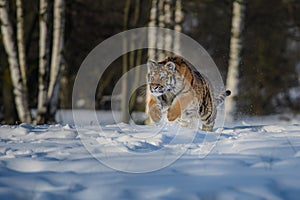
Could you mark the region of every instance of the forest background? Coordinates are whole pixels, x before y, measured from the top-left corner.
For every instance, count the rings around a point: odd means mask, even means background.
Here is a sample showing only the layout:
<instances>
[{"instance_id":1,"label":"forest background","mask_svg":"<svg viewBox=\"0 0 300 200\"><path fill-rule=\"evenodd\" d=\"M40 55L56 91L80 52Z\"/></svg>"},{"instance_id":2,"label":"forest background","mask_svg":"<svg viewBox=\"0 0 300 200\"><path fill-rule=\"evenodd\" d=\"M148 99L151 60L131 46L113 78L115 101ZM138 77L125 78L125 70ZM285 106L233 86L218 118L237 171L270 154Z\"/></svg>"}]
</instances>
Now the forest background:
<instances>
[{"instance_id":1,"label":"forest background","mask_svg":"<svg viewBox=\"0 0 300 200\"><path fill-rule=\"evenodd\" d=\"M234 96L236 103L235 118L245 115L266 115L289 112L300 113L300 0L252 0L246 1L224 0L180 0L182 16L180 23L181 31L195 40L206 49L218 67L225 83L228 76L228 71L230 55L230 43L232 35L233 2L244 2L244 12L243 25L240 36L242 43L238 72L238 95ZM36 117L35 121L39 123L46 123L56 121L53 117L57 109L72 109L72 90L76 74L83 60L94 47L106 39L116 34L129 29L149 26L154 0L129 0L119 1L103 0L99 1L85 0L57 0L53 1L39 0L22 1L6 0L0 0L1 16L6 9L12 29L10 42L18 57L24 51L26 70L25 74L28 105L30 110L34 109L40 114L40 118ZM22 120L18 114L16 95L14 88L12 71L10 67L9 57L3 41L6 41L3 30L0 34L0 124L14 124L20 121L32 122L32 118L28 120ZM111 95L115 84L125 71L124 64L129 69L133 64L137 64L137 56L140 63L146 63L148 58L147 50L128 53L128 58L133 57L135 61L131 63L124 63L124 58L120 57L110 65L101 79L95 96L97 109L110 109L110 102L105 99ZM23 50L18 48L18 8L19 2L21 2L23 25ZM44 104L39 106L39 95L43 80L51 97L46 99ZM47 22L45 45L42 49L41 37L43 20ZM135 98L132 110L143 111L144 103ZM41 82L41 64L44 57L46 64L44 77ZM57 90L57 102L53 102L54 110L50 105L49 101L53 96ZM163 5L170 1L174 6L178 0L156 0ZM78 102L78 108L89 108L88 104ZM42 6L46 1L47 9L43 11ZM45 48L45 57L41 56L41 51ZM1 28L6 27L2 19ZM20 56L19 59L19 69L22 64ZM52 74L55 77L52 84ZM170 28L166 24L162 27ZM57 81L59 86L56 91ZM55 58L54 52L58 52ZM55 92L49 92L49 88ZM21 77L20 82L24 81Z\"/></svg>"}]
</instances>

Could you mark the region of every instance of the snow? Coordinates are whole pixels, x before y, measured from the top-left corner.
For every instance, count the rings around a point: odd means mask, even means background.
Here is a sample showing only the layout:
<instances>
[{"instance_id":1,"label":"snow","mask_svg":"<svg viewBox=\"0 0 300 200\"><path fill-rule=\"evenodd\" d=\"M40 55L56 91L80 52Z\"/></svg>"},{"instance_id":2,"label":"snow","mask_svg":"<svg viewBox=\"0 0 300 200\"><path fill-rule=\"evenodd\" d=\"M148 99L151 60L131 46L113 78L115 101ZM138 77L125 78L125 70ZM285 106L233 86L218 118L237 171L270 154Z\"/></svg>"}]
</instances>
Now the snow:
<instances>
[{"instance_id":1,"label":"snow","mask_svg":"<svg viewBox=\"0 0 300 200\"><path fill-rule=\"evenodd\" d=\"M248 118L228 125L219 133L208 133L181 128L175 124L170 123L163 127L153 126L134 126L122 123L115 124L109 123L112 118L105 112L99 113L106 121L99 126L94 122L75 126L69 117L71 113L64 112L61 124L35 126L24 124L12 126L4 125L0 126L0 199L298 199L300 192L300 121L298 116L276 116ZM87 115L88 111L77 111L82 112L82 116Z\"/></svg>"}]
</instances>

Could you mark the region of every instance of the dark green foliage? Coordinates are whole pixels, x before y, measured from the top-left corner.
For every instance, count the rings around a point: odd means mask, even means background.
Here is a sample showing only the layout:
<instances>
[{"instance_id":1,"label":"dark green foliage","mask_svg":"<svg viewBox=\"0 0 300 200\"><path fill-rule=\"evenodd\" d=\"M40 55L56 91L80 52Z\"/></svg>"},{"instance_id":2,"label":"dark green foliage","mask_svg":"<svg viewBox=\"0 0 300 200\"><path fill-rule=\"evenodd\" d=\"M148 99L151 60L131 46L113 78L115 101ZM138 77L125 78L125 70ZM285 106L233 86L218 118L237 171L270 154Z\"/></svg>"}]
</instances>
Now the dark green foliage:
<instances>
[{"instance_id":1,"label":"dark green foliage","mask_svg":"<svg viewBox=\"0 0 300 200\"><path fill-rule=\"evenodd\" d=\"M279 0L270 1L265 0L261 1L252 1L247 3L246 20L246 27L244 33L244 46L241 70L240 95L238 99L240 110L247 113L260 114L268 114L282 111L286 106L293 107L292 102L285 98L279 98L283 96L288 96L289 88L297 86L295 70L296 63L300 57L295 55L299 49L299 42L296 51L290 48L290 44L293 39L290 35L289 26L295 26L289 18L289 11L286 2Z\"/></svg>"}]
</instances>

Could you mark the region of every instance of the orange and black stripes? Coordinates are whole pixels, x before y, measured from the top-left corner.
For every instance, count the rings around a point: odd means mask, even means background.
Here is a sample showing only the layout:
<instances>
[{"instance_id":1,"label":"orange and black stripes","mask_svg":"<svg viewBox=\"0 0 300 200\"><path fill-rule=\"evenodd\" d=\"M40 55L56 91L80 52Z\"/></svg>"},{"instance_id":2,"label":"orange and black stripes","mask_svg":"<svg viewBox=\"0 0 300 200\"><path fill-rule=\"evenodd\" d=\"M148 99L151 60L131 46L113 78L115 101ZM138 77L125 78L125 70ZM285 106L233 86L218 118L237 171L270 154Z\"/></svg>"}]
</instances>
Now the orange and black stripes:
<instances>
[{"instance_id":1,"label":"orange and black stripes","mask_svg":"<svg viewBox=\"0 0 300 200\"><path fill-rule=\"evenodd\" d=\"M168 108L168 117L175 113L176 113L173 117L167 118L172 121L175 115L176 118L179 112L179 116L186 110L194 110L188 106L196 104L199 116L202 123L202 129L205 131L212 131L215 122L217 111L216 105L217 101L214 96L214 93L211 85L207 78L204 77L201 73L196 70L194 66L187 62L182 58L178 56L174 56L172 57L168 57L161 61L156 63L158 67L153 69L153 73L158 73L154 71L164 70L168 71L168 75L163 85L163 86L171 88L164 92L160 95L156 95L156 100L161 108ZM174 67L175 64L175 71L170 73L169 68L165 66L170 64ZM172 87L169 86L170 83L173 84ZM193 104L195 98L197 102Z\"/></svg>"}]
</instances>

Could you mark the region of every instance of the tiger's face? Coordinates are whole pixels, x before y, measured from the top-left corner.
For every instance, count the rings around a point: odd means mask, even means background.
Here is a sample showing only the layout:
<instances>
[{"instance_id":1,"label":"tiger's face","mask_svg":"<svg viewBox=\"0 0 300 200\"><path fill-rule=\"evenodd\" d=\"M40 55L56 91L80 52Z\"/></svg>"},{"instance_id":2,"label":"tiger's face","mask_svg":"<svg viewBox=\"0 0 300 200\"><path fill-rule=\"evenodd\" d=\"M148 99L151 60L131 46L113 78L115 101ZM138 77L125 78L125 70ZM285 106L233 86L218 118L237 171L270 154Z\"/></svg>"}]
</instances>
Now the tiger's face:
<instances>
[{"instance_id":1,"label":"tiger's face","mask_svg":"<svg viewBox=\"0 0 300 200\"><path fill-rule=\"evenodd\" d=\"M165 64L158 63L154 61L150 61L147 63L148 69L147 79L150 91L154 96L159 96L163 94L164 94L172 89L175 83L175 73L176 75L175 65L173 62L169 62Z\"/></svg>"}]
</instances>

